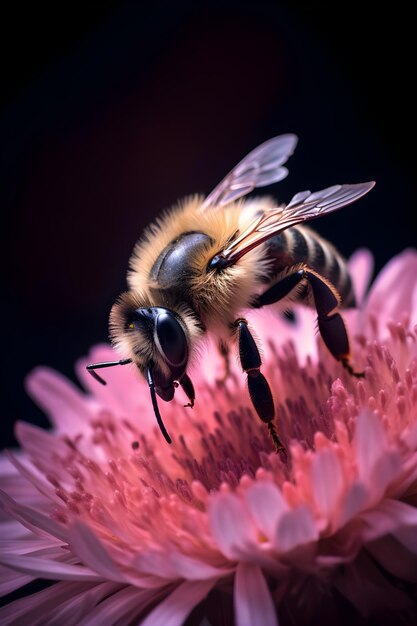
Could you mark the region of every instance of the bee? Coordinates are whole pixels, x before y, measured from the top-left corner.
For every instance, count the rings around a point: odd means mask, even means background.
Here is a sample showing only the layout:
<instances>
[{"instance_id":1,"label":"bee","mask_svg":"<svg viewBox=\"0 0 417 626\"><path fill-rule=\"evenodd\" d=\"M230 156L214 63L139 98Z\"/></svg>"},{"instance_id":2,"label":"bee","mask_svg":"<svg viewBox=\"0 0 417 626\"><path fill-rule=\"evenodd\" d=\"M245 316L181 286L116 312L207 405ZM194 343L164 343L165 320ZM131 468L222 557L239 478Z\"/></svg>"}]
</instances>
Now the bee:
<instances>
[{"instance_id":1,"label":"bee","mask_svg":"<svg viewBox=\"0 0 417 626\"><path fill-rule=\"evenodd\" d=\"M246 374L249 394L256 413L268 429L276 450L284 450L274 423L275 409L270 386L261 371L262 359L251 329L244 315L245 311L288 301L297 301L316 308L318 329L329 351L352 375L363 376L351 366L348 334L339 308L355 305L352 284L345 261L332 245L306 226L305 222L333 212L357 200L374 186L375 182L335 185L316 192L304 191L296 194L287 205L278 205L268 197L243 198L253 190L283 180L288 173L285 163L293 153L298 140L294 134L285 134L266 141L241 160L206 198L196 195L185 199L150 225L134 248L127 277L129 290L121 295L111 309L109 324L112 343L124 358L120 360L90 364L86 368L101 384L106 383L96 370L133 362L147 381L155 417L166 442L172 443L162 419L157 400L171 401L179 385L186 394L189 408L194 406L195 390L187 371L199 344L205 335L210 334L215 337L227 369L230 348L236 346L242 370Z\"/></svg>"}]
</instances>

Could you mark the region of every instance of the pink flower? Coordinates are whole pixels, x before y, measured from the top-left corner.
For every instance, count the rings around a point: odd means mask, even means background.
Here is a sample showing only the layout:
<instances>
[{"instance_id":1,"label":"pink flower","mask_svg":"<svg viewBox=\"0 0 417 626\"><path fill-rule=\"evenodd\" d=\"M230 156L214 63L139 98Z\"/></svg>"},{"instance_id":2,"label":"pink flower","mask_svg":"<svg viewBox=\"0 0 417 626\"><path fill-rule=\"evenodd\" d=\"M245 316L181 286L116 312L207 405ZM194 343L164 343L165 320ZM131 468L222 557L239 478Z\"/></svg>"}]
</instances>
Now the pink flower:
<instances>
[{"instance_id":1,"label":"pink flower","mask_svg":"<svg viewBox=\"0 0 417 626\"><path fill-rule=\"evenodd\" d=\"M264 348L264 371L274 391L279 415L278 430L288 449L288 462L274 454L265 426L252 414L241 374L236 366L224 387L215 383L217 363L209 346L193 376L198 398L193 412L179 401L162 405L164 418L174 442L169 448L156 429L146 387L134 370L127 367L109 369L106 388L97 384L85 373L86 358L76 366L87 393L82 392L56 373L41 367L30 375L27 389L52 420L53 429L50 433L21 422L15 427L22 450L2 457L0 588L4 595L39 577L58 582L1 608L0 624L29 624L178 626L182 624L234 624L241 626L332 623L391 623L393 617L409 624L416 619L417 544L417 253L409 249L392 260L378 276L360 311L345 312L352 339L355 368L365 368L365 380L352 379L329 355L314 333L314 312L299 308L294 326L267 313L253 315L251 321ZM349 261L359 296L362 300L373 261L364 250ZM113 359L109 346L94 347L88 361Z\"/></svg>"}]
</instances>

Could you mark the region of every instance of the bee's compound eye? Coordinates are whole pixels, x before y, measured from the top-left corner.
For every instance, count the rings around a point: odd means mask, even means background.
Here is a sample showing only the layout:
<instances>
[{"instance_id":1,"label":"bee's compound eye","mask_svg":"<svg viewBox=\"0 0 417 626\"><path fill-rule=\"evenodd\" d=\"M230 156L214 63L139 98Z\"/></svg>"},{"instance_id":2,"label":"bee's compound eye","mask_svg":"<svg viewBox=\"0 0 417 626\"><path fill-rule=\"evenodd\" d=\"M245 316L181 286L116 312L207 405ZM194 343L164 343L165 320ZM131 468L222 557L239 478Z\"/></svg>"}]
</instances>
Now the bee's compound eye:
<instances>
[{"instance_id":1,"label":"bee's compound eye","mask_svg":"<svg viewBox=\"0 0 417 626\"><path fill-rule=\"evenodd\" d=\"M167 361L174 366L180 366L186 361L188 352L187 345L187 340L184 331L179 323L169 311L164 311L158 315L156 323L156 335L161 350Z\"/></svg>"}]
</instances>

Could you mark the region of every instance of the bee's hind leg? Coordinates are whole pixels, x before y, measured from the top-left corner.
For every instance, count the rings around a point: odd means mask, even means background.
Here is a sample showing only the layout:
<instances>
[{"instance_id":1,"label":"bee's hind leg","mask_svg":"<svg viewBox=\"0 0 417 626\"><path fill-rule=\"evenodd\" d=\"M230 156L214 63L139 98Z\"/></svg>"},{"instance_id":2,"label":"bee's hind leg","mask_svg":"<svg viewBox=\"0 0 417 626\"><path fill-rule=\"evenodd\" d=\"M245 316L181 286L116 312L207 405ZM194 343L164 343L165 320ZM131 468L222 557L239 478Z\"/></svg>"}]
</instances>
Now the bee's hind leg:
<instances>
[{"instance_id":1,"label":"bee's hind leg","mask_svg":"<svg viewBox=\"0 0 417 626\"><path fill-rule=\"evenodd\" d=\"M302 280L307 280L313 293L314 302L318 317L318 328L325 344L335 359L339 361L350 374L359 378L364 376L364 372L355 372L350 362L350 351L349 340L345 324L341 315L337 310L340 304L340 298L334 286L325 278L318 273L306 266L301 268L298 266L265 292L259 295L252 305L256 309L277 302L290 294Z\"/></svg>"},{"instance_id":2,"label":"bee's hind leg","mask_svg":"<svg viewBox=\"0 0 417 626\"><path fill-rule=\"evenodd\" d=\"M347 330L342 316L337 309L340 303L340 298L332 284L319 274L306 268L306 276L312 289L315 305L318 315L318 327L324 342L331 353L343 366L351 375L360 378L364 377L364 373L355 371L350 362L350 348Z\"/></svg>"},{"instance_id":3,"label":"bee's hind leg","mask_svg":"<svg viewBox=\"0 0 417 626\"><path fill-rule=\"evenodd\" d=\"M285 451L285 447L281 442L276 431L273 421L275 414L274 403L270 387L264 375L259 371L262 363L260 353L253 337L248 327L247 320L240 318L233 324L238 330L238 335L239 355L242 368L247 374L247 379L249 392L252 402L257 413L261 420L267 425L269 433L272 439L276 452Z\"/></svg>"}]
</instances>

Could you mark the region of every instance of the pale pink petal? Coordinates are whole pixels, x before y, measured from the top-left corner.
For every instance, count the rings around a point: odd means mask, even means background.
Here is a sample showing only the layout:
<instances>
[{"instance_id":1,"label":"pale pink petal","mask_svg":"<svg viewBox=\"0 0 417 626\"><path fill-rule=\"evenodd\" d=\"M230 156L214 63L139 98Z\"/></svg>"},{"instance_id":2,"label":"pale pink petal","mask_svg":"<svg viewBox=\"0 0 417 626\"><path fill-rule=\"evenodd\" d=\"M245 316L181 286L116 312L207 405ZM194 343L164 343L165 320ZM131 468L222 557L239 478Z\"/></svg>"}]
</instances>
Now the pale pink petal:
<instances>
[{"instance_id":1,"label":"pale pink petal","mask_svg":"<svg viewBox=\"0 0 417 626\"><path fill-rule=\"evenodd\" d=\"M27 450L24 457L16 457L15 453L7 451L6 453L11 462L19 472L21 477L25 479L28 494L18 493L19 501L31 499L30 494L37 493L37 504L41 505L43 501L50 508L51 500L61 505L61 501L56 494L55 485L60 482L64 487L68 482L73 483L73 478L69 471L70 463L61 463L56 459L59 457L64 460L70 452L70 448L65 445L61 437L56 438L56 445L52 444L55 436L51 435L52 439L48 439L48 432L43 440L44 446L37 449L30 444L32 455ZM36 431L41 430L37 427L32 426L28 429L23 422L16 422L16 434L19 438L23 432L26 440L30 439L32 431L34 434L34 438L38 439ZM25 441L22 445L26 445Z\"/></svg>"},{"instance_id":2,"label":"pale pink petal","mask_svg":"<svg viewBox=\"0 0 417 626\"><path fill-rule=\"evenodd\" d=\"M88 422L92 415L84 396L78 389L65 378L49 368L43 367L39 367L32 372L28 377L26 381L26 385L28 393L45 412L52 422L63 433L78 432L83 429Z\"/></svg>"},{"instance_id":3,"label":"pale pink petal","mask_svg":"<svg viewBox=\"0 0 417 626\"><path fill-rule=\"evenodd\" d=\"M397 539L406 549L415 554L417 554L417 525L411 525L405 526L401 526L393 530L392 533L393 537Z\"/></svg>"},{"instance_id":4,"label":"pale pink petal","mask_svg":"<svg viewBox=\"0 0 417 626\"><path fill-rule=\"evenodd\" d=\"M278 626L278 622L277 615L272 598L261 570L258 566L249 563L241 562L237 565L234 588L234 601L236 626Z\"/></svg>"},{"instance_id":5,"label":"pale pink petal","mask_svg":"<svg viewBox=\"0 0 417 626\"><path fill-rule=\"evenodd\" d=\"M50 503L51 499L58 503L58 498L56 497L54 489L51 484L46 478L44 474L41 473L37 467L27 461L26 462L16 459L12 453L8 453L10 460L20 472L21 476L25 478L29 484L31 483L38 493L38 498L37 505L41 503L43 497L44 501ZM45 451L45 460L47 455L46 450Z\"/></svg>"},{"instance_id":6,"label":"pale pink petal","mask_svg":"<svg viewBox=\"0 0 417 626\"><path fill-rule=\"evenodd\" d=\"M283 514L278 525L276 535L276 544L278 549L282 552L287 552L299 546L315 541L318 537L318 533L311 510L305 505L300 505L297 509L289 511Z\"/></svg>"},{"instance_id":7,"label":"pale pink petal","mask_svg":"<svg viewBox=\"0 0 417 626\"><path fill-rule=\"evenodd\" d=\"M415 284L411 295L410 319L410 325L413 329L417 324L417 284Z\"/></svg>"},{"instance_id":8,"label":"pale pink petal","mask_svg":"<svg viewBox=\"0 0 417 626\"><path fill-rule=\"evenodd\" d=\"M183 578L187 580L201 580L213 578L218 578L226 575L232 571L230 568L218 568L196 559L171 549L164 552L153 550L143 550L132 559L132 565L143 573L150 574L170 579Z\"/></svg>"},{"instance_id":9,"label":"pale pink petal","mask_svg":"<svg viewBox=\"0 0 417 626\"><path fill-rule=\"evenodd\" d=\"M2 521L0 527L1 532L1 536L6 539L26 539L32 536L32 532L27 528L17 521L13 519L8 521ZM8 514L2 511L2 515L9 517ZM2 493L0 490L0 499Z\"/></svg>"},{"instance_id":10,"label":"pale pink petal","mask_svg":"<svg viewBox=\"0 0 417 626\"><path fill-rule=\"evenodd\" d=\"M333 449L329 448L317 452L314 456L312 464L312 484L315 500L320 513L326 517L330 518L341 496L342 490L344 486L341 463L336 453Z\"/></svg>"},{"instance_id":11,"label":"pale pink petal","mask_svg":"<svg viewBox=\"0 0 417 626\"><path fill-rule=\"evenodd\" d=\"M6 567L0 566L0 597L6 595L27 584L33 580L33 576L24 575L16 572ZM0 613L0 620L1 618L1 611Z\"/></svg>"},{"instance_id":12,"label":"pale pink petal","mask_svg":"<svg viewBox=\"0 0 417 626\"><path fill-rule=\"evenodd\" d=\"M39 537L31 535L26 539L14 539L0 540L0 554L28 554L40 550L51 548L54 544L51 542L50 537Z\"/></svg>"},{"instance_id":13,"label":"pale pink petal","mask_svg":"<svg viewBox=\"0 0 417 626\"><path fill-rule=\"evenodd\" d=\"M10 476L4 477L4 479L0 481L1 489L5 491L12 497L16 499L23 504L40 506L48 500L42 495L39 492L26 478L20 474L17 476ZM11 453L11 458L15 459L15 452ZM0 513L0 518L4 517Z\"/></svg>"},{"instance_id":14,"label":"pale pink petal","mask_svg":"<svg viewBox=\"0 0 417 626\"><path fill-rule=\"evenodd\" d=\"M367 311L376 316L379 322L380 337L385 338L389 336L389 333L385 326L386 322L395 320L400 321L405 313L412 311L413 302L415 295L415 282L410 281L410 277L415 277L417 274L417 252L412 249L408 249L395 257L388 263L380 273L374 283L370 291L367 303Z\"/></svg>"},{"instance_id":15,"label":"pale pink petal","mask_svg":"<svg viewBox=\"0 0 417 626\"><path fill-rule=\"evenodd\" d=\"M117 594L119 587L112 582L104 582L89 589L85 584L78 594L74 591L72 596L65 601L60 602L55 609L48 611L47 618L48 626L78 626L83 618L92 611L97 613L103 605L102 599L105 598L104 602L113 597ZM119 605L119 617L123 617L124 612ZM45 618L44 616L39 622L39 626L43 626ZM103 624L111 624L108 618L107 621L100 622ZM96 624L101 623L97 621Z\"/></svg>"},{"instance_id":16,"label":"pale pink petal","mask_svg":"<svg viewBox=\"0 0 417 626\"><path fill-rule=\"evenodd\" d=\"M90 611L84 613L78 621L77 626L109 626L115 624L124 624L139 623L134 618L138 616L148 605L152 603L161 595L161 591L149 590L141 590L134 587L127 587L111 595Z\"/></svg>"},{"instance_id":17,"label":"pale pink petal","mask_svg":"<svg viewBox=\"0 0 417 626\"><path fill-rule=\"evenodd\" d=\"M44 429L26 422L18 421L15 425L15 435L21 446L29 456L36 459L41 454L42 455L55 453L63 456L68 454L68 448L64 441L58 438L51 432L49 432Z\"/></svg>"},{"instance_id":18,"label":"pale pink petal","mask_svg":"<svg viewBox=\"0 0 417 626\"><path fill-rule=\"evenodd\" d=\"M390 484L401 471L403 465L402 458L398 451L389 451L375 463L371 476L372 492L375 497L382 497Z\"/></svg>"},{"instance_id":19,"label":"pale pink petal","mask_svg":"<svg viewBox=\"0 0 417 626\"><path fill-rule=\"evenodd\" d=\"M365 509L370 501L370 495L368 489L361 483L353 482L349 487L340 508L338 520L338 526L341 527L354 518L357 514Z\"/></svg>"},{"instance_id":20,"label":"pale pink petal","mask_svg":"<svg viewBox=\"0 0 417 626\"><path fill-rule=\"evenodd\" d=\"M10 626L20 626L24 625L37 626L43 626L49 624L48 620L52 612L57 609L76 598L84 595L88 596L91 591L95 595L98 588L98 598L100 595L100 588L108 592L109 588L108 583L98 584L94 583L66 582L58 582L45 589L26 597L17 600L1 608L0 609L0 623ZM60 622L66 626L68 622Z\"/></svg>"},{"instance_id":21,"label":"pale pink petal","mask_svg":"<svg viewBox=\"0 0 417 626\"><path fill-rule=\"evenodd\" d=\"M182 626L186 618L195 606L201 602L208 594L216 582L212 580L211 581L185 582L179 585L166 599L159 603L157 607L150 612L142 622L140 626Z\"/></svg>"},{"instance_id":22,"label":"pale pink petal","mask_svg":"<svg viewBox=\"0 0 417 626\"><path fill-rule=\"evenodd\" d=\"M373 254L367 249L363 248L358 250L349 258L348 267L350 273L353 280L354 289L356 300L358 304L362 303L364 299L366 291L370 283L372 277L374 265Z\"/></svg>"},{"instance_id":23,"label":"pale pink petal","mask_svg":"<svg viewBox=\"0 0 417 626\"><path fill-rule=\"evenodd\" d=\"M245 493L245 497L249 511L255 523L267 538L271 539L275 536L276 527L281 516L284 512L288 510L288 506L281 492L276 485L271 482L264 481L255 483L248 488Z\"/></svg>"},{"instance_id":24,"label":"pale pink petal","mask_svg":"<svg viewBox=\"0 0 417 626\"><path fill-rule=\"evenodd\" d=\"M380 537L388 534L403 526L410 526L417 530L417 509L401 501L385 499L377 507L362 514L361 517L365 524L362 535L364 541L371 541Z\"/></svg>"},{"instance_id":25,"label":"pale pink petal","mask_svg":"<svg viewBox=\"0 0 417 626\"><path fill-rule=\"evenodd\" d=\"M55 560L32 557L33 556L9 555L0 555L0 563L8 567L37 578L43 578L53 580L66 580L91 582L96 581L102 581L103 577L86 567L64 563Z\"/></svg>"},{"instance_id":26,"label":"pale pink petal","mask_svg":"<svg viewBox=\"0 0 417 626\"><path fill-rule=\"evenodd\" d=\"M126 576L121 572L119 567L114 561L102 543L87 525L77 521L72 527L69 532L69 539L73 552L78 556L80 560L104 579L116 582L126 582Z\"/></svg>"},{"instance_id":27,"label":"pale pink petal","mask_svg":"<svg viewBox=\"0 0 417 626\"><path fill-rule=\"evenodd\" d=\"M20 522L27 528L32 531L37 535L42 535L46 533L64 541L66 541L66 531L62 526L41 512L26 506L18 504L6 494L0 491L0 506L10 515Z\"/></svg>"},{"instance_id":28,"label":"pale pink petal","mask_svg":"<svg viewBox=\"0 0 417 626\"><path fill-rule=\"evenodd\" d=\"M257 540L256 536L255 529L246 509L241 500L236 494L230 493L219 493L211 498L209 508L209 517L212 532L221 551L227 556L232 559L237 558L251 545Z\"/></svg>"},{"instance_id":29,"label":"pale pink petal","mask_svg":"<svg viewBox=\"0 0 417 626\"><path fill-rule=\"evenodd\" d=\"M177 577L178 575L175 569L167 555L156 550L145 550L147 549L141 551L132 558L132 565L143 574L148 574L160 577L160 578L171 579Z\"/></svg>"},{"instance_id":30,"label":"pale pink petal","mask_svg":"<svg viewBox=\"0 0 417 626\"><path fill-rule=\"evenodd\" d=\"M169 558L178 576L187 580L203 580L224 577L231 573L231 568L223 567L225 568L215 567L199 559L193 558L174 550L170 552Z\"/></svg>"},{"instance_id":31,"label":"pale pink petal","mask_svg":"<svg viewBox=\"0 0 417 626\"><path fill-rule=\"evenodd\" d=\"M102 385L95 380L86 369L86 365L92 363L118 360L125 357L117 353L108 345L103 345L94 347L88 358L81 359L77 362L76 369L79 378L85 388L99 400L106 409L114 412L116 416L131 417L135 416L139 417L145 411L150 414L151 410L146 384L135 365L130 364L108 368L100 371L100 375L106 381L106 385Z\"/></svg>"},{"instance_id":32,"label":"pale pink petal","mask_svg":"<svg viewBox=\"0 0 417 626\"><path fill-rule=\"evenodd\" d=\"M362 411L359 415L357 419L355 437L357 452L359 477L366 483L371 483L370 479L375 465L379 459L385 455L388 450L388 446L384 429L380 419L373 413L369 411Z\"/></svg>"},{"instance_id":33,"label":"pale pink petal","mask_svg":"<svg viewBox=\"0 0 417 626\"><path fill-rule=\"evenodd\" d=\"M9 459L7 455L3 452L0 453L0 477L1 481L12 480L18 478L19 474L15 467L11 464ZM18 449L14 449L13 451L15 455L21 455L22 453Z\"/></svg>"}]
</instances>

